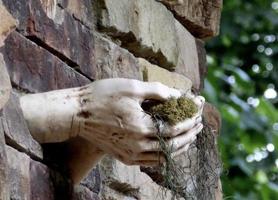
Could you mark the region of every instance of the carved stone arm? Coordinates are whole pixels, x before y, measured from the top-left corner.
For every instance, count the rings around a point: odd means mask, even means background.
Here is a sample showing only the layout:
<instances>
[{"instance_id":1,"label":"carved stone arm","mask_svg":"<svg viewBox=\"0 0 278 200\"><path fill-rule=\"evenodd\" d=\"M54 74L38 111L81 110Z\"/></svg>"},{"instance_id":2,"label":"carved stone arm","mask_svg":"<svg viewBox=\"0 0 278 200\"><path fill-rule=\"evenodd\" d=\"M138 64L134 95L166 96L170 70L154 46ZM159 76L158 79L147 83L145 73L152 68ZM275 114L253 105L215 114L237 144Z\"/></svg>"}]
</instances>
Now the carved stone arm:
<instances>
[{"instance_id":1,"label":"carved stone arm","mask_svg":"<svg viewBox=\"0 0 278 200\"><path fill-rule=\"evenodd\" d=\"M73 181L78 182L90 168L91 169L104 153L112 155L119 160L128 165L139 165L154 166L165 159L157 153L161 150L157 136L157 128L151 117L142 109L141 105L144 100L149 99L163 101L173 97L179 98L182 92L159 83L148 83L130 79L106 79L104 80L96 81L88 85L78 88L73 88L23 96L20 101L24 116L28 124L33 137L41 143L60 142L79 136L89 142L76 148L77 157L73 159L70 165ZM169 145L173 146L173 157L187 150L189 144L195 140L197 134L202 130L201 117L204 102L204 98L199 96L188 95L195 103L198 107L198 113L193 117L175 125L162 124L161 130Z\"/></svg>"},{"instance_id":2,"label":"carved stone arm","mask_svg":"<svg viewBox=\"0 0 278 200\"><path fill-rule=\"evenodd\" d=\"M79 88L72 88L68 89L62 90L57 90L49 92L44 93L32 94L21 97L20 101L21 107L23 111L24 116L28 124L30 131L35 139L41 143L48 143L61 142L75 136L79 134L80 129L79 122L77 118L78 114L80 110L80 104L79 100L80 90Z\"/></svg>"}]
</instances>

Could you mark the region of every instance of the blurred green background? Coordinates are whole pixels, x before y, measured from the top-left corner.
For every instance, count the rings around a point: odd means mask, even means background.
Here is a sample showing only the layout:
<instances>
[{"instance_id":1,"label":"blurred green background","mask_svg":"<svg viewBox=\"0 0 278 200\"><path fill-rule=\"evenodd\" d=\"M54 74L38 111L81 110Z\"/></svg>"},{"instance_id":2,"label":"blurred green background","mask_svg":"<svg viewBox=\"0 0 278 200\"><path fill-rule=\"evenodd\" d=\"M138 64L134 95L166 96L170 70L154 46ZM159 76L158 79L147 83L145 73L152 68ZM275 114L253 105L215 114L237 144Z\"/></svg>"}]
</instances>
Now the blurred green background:
<instances>
[{"instance_id":1,"label":"blurred green background","mask_svg":"<svg viewBox=\"0 0 278 200\"><path fill-rule=\"evenodd\" d=\"M222 186L223 184L224 199L253 200L278 200L278 151L278 99L277 95L278 85L278 1L262 0L224 0L224 4L222 14L220 35L214 39L208 41L207 46L208 75L205 84L204 96L206 97L207 101L212 103L220 110L222 117L222 128L219 140L219 146L223 163Z\"/></svg>"}]
</instances>

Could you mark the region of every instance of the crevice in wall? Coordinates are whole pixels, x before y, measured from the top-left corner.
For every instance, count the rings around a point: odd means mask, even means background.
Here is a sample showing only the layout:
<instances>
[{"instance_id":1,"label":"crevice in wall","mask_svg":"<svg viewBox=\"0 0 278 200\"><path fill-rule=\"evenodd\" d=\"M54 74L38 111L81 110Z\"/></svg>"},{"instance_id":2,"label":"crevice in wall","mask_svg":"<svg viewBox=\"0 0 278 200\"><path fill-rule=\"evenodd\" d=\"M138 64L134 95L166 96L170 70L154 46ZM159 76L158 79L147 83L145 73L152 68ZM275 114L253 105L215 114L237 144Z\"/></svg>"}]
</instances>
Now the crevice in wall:
<instances>
[{"instance_id":1,"label":"crevice in wall","mask_svg":"<svg viewBox=\"0 0 278 200\"><path fill-rule=\"evenodd\" d=\"M58 51L45 43L39 38L35 36L26 36L26 38L30 40L39 46L45 49L57 57L69 66L75 69L76 69L80 66L78 64L74 62Z\"/></svg>"},{"instance_id":2,"label":"crevice in wall","mask_svg":"<svg viewBox=\"0 0 278 200\"><path fill-rule=\"evenodd\" d=\"M15 149L20 152L25 154L31 158L32 159L39 162L43 162L43 160L31 152L22 147L15 141L14 141L5 135L5 139L6 145L7 145Z\"/></svg>"},{"instance_id":3,"label":"crevice in wall","mask_svg":"<svg viewBox=\"0 0 278 200\"><path fill-rule=\"evenodd\" d=\"M11 84L14 91L15 89L17 93L23 95L24 94L28 94L33 93L27 89L21 87L13 81L11 79Z\"/></svg>"},{"instance_id":4,"label":"crevice in wall","mask_svg":"<svg viewBox=\"0 0 278 200\"><path fill-rule=\"evenodd\" d=\"M143 58L147 60L151 63L157 65L170 71L174 71L175 67L176 67L174 63L169 62L165 56L163 54L159 48L157 51L158 52L154 52L152 48L147 46L142 45L138 40L135 35L131 32L123 33L125 32L119 32L116 28L112 27L108 28L105 28L98 24L98 31L102 33L103 37L108 36L114 43L118 44L123 48L127 50L131 53L136 57Z\"/></svg>"},{"instance_id":5,"label":"crevice in wall","mask_svg":"<svg viewBox=\"0 0 278 200\"><path fill-rule=\"evenodd\" d=\"M121 182L115 179L111 180L109 180L107 184L110 188L124 195L132 197L139 200L140 199L139 192L140 194L139 188L135 188L131 186L131 185L127 183Z\"/></svg>"}]
</instances>

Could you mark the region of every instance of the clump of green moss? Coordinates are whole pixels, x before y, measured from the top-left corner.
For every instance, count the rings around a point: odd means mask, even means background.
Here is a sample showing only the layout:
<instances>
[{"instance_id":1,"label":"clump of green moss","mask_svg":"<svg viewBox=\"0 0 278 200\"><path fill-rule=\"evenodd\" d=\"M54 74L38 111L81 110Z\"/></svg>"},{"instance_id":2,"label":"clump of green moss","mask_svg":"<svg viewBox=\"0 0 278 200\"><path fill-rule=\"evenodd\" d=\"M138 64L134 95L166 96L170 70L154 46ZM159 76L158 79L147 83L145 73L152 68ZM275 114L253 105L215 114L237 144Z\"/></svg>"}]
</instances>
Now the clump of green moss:
<instances>
[{"instance_id":1,"label":"clump of green moss","mask_svg":"<svg viewBox=\"0 0 278 200\"><path fill-rule=\"evenodd\" d=\"M168 100L164 102L158 104L151 107L149 111L150 114L158 117L165 122L167 122L171 125L177 124L177 123L185 120L194 116L198 109L197 106L191 99L184 97L177 98L177 99L172 97Z\"/></svg>"}]
</instances>

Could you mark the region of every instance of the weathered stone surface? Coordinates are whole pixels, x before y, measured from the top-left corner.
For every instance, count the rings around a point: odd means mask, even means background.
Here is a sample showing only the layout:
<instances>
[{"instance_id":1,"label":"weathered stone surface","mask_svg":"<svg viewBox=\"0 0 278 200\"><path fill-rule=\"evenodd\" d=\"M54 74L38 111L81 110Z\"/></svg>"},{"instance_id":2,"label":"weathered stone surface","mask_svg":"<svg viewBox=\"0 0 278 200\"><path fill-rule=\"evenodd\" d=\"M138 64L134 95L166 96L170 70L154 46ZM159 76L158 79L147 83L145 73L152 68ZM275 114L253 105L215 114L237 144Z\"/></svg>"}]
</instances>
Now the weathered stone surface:
<instances>
[{"instance_id":1,"label":"weathered stone surface","mask_svg":"<svg viewBox=\"0 0 278 200\"><path fill-rule=\"evenodd\" d=\"M39 162L31 160L30 161L30 169L29 167L30 178L31 200L54 200L54 187L51 179L50 172L50 171L47 166L44 165Z\"/></svg>"},{"instance_id":2,"label":"weathered stone surface","mask_svg":"<svg viewBox=\"0 0 278 200\"><path fill-rule=\"evenodd\" d=\"M105 187L102 192L103 192L101 197L102 199L103 200L138 200L138 198L136 197L126 196L126 194L124 194L115 190L114 190L109 187Z\"/></svg>"},{"instance_id":3,"label":"weathered stone surface","mask_svg":"<svg viewBox=\"0 0 278 200\"><path fill-rule=\"evenodd\" d=\"M134 0L120 0L116 2L111 0L100 0L99 4L98 23L99 30L109 35L115 39L121 41L121 46L126 48L137 56L142 57L153 63L165 68L176 71L190 78L192 81L195 88L199 88L200 84L198 55L196 46L195 39L174 17L161 3L153 1L145 0L138 1Z\"/></svg>"},{"instance_id":4,"label":"weathered stone surface","mask_svg":"<svg viewBox=\"0 0 278 200\"><path fill-rule=\"evenodd\" d=\"M145 81L151 82L155 82L157 81L162 83L170 87L171 87L184 91L190 91L192 86L192 84L191 80L184 76L174 72L171 72L167 70L152 64L145 60L146 59L139 58L139 64L141 68L143 75L144 82Z\"/></svg>"},{"instance_id":5,"label":"weathered stone surface","mask_svg":"<svg viewBox=\"0 0 278 200\"><path fill-rule=\"evenodd\" d=\"M200 87L194 89L199 89L199 91L203 89L204 88L204 84L205 76L207 75L207 71L206 54L205 45L204 41L200 40L201 39L197 39L195 40L198 54L199 68L200 83Z\"/></svg>"},{"instance_id":6,"label":"weathered stone surface","mask_svg":"<svg viewBox=\"0 0 278 200\"><path fill-rule=\"evenodd\" d=\"M11 147L6 145L6 149L8 161L7 164L8 178L8 182L6 183L9 187L10 199L35 200L54 200L54 191L52 183L50 179L49 169L44 165L36 161L33 161L30 157L23 153L22 153Z\"/></svg>"},{"instance_id":7,"label":"weathered stone surface","mask_svg":"<svg viewBox=\"0 0 278 200\"><path fill-rule=\"evenodd\" d=\"M41 146L33 139L30 133L24 118L22 111L20 107L19 99L18 95L14 92L13 91L11 97L9 101L3 109L3 113L2 122L4 130L6 137L6 142L12 146L18 149L38 158L42 158L43 157L42 150Z\"/></svg>"},{"instance_id":8,"label":"weathered stone surface","mask_svg":"<svg viewBox=\"0 0 278 200\"><path fill-rule=\"evenodd\" d=\"M33 0L20 1L14 0L2 0L7 9L19 22L18 31L40 46L51 52L72 67L80 70L89 77L93 78L94 76L92 67L94 58L93 49L93 38L90 30L76 19L70 14L64 10L62 5L66 5L66 3L60 3L56 1L51 1L41 0L43 1ZM75 10L78 8L71 8L71 10Z\"/></svg>"},{"instance_id":9,"label":"weathered stone surface","mask_svg":"<svg viewBox=\"0 0 278 200\"><path fill-rule=\"evenodd\" d=\"M8 179L7 174L7 158L5 146L4 130L2 125L1 120L2 116L1 115L1 110L0 112L0 199L2 200L6 200L10 199L9 196L9 189L7 183Z\"/></svg>"},{"instance_id":10,"label":"weathered stone surface","mask_svg":"<svg viewBox=\"0 0 278 200\"><path fill-rule=\"evenodd\" d=\"M80 184L86 187L96 194L100 194L99 193L101 189L101 177L100 172L98 164L97 166L93 168L86 178L82 180Z\"/></svg>"},{"instance_id":11,"label":"weathered stone surface","mask_svg":"<svg viewBox=\"0 0 278 200\"><path fill-rule=\"evenodd\" d=\"M221 125L221 116L218 110L213 105L209 103L205 103L203 114L204 117L208 126L209 126L216 135L218 135L220 131Z\"/></svg>"},{"instance_id":12,"label":"weathered stone surface","mask_svg":"<svg viewBox=\"0 0 278 200\"><path fill-rule=\"evenodd\" d=\"M98 195L91 191L87 188L83 186L79 185L80 186L75 186L74 189L72 200L100 200L100 197L99 199Z\"/></svg>"},{"instance_id":13,"label":"weathered stone surface","mask_svg":"<svg viewBox=\"0 0 278 200\"><path fill-rule=\"evenodd\" d=\"M27 200L31 198L30 187L30 173L29 169L30 165L30 159L26 154L18 152L18 151L6 145L6 149L8 161L8 183L10 191L10 199L18 199Z\"/></svg>"},{"instance_id":14,"label":"weathered stone surface","mask_svg":"<svg viewBox=\"0 0 278 200\"><path fill-rule=\"evenodd\" d=\"M8 100L10 96L11 89L12 89L10 81L9 75L6 69L5 62L4 62L2 54L0 54L0 110L1 110Z\"/></svg>"},{"instance_id":15,"label":"weathered stone surface","mask_svg":"<svg viewBox=\"0 0 278 200\"><path fill-rule=\"evenodd\" d=\"M51 90L73 87L84 85L90 82L87 78L77 72L69 67L63 62L61 60L54 56L44 49L20 35L19 33L13 32L9 36L6 40L6 44L2 50L3 56L12 81L15 84L21 88L27 90L31 92L43 92Z\"/></svg>"},{"instance_id":16,"label":"weathered stone surface","mask_svg":"<svg viewBox=\"0 0 278 200\"><path fill-rule=\"evenodd\" d=\"M185 30L183 26L177 21L175 21L176 29L176 33L178 37L177 41L178 43L178 48L180 52L178 58L178 62L176 66L176 72L186 76L192 81L193 85L194 88L198 90L199 89L201 85L203 80L201 80L200 76L199 67L200 63L199 62L198 53L196 44L195 39L189 32Z\"/></svg>"},{"instance_id":17,"label":"weathered stone surface","mask_svg":"<svg viewBox=\"0 0 278 200\"><path fill-rule=\"evenodd\" d=\"M0 54L0 111L4 105L8 100L10 93L11 89L11 85L10 81L9 76L6 69L5 62L4 62L2 54ZM0 2L0 17L1 21L0 28L0 48L3 44L4 46L4 41L10 32L15 28L16 22L14 19L2 4L1 0Z\"/></svg>"},{"instance_id":18,"label":"weathered stone surface","mask_svg":"<svg viewBox=\"0 0 278 200\"><path fill-rule=\"evenodd\" d=\"M68 12L73 15L74 18L78 20L84 25L91 29L93 29L94 23L94 14L92 0L58 0L57 5L59 7L66 10ZM54 0L43 0L42 4L45 5L45 3L47 3L45 11L48 7L49 9L49 4L53 4L51 5L54 6L56 1Z\"/></svg>"},{"instance_id":19,"label":"weathered stone surface","mask_svg":"<svg viewBox=\"0 0 278 200\"><path fill-rule=\"evenodd\" d=\"M1 21L0 30L0 48L3 44L5 39L10 32L14 29L16 25L16 21L15 20L2 4L1 0L0 2L0 17Z\"/></svg>"},{"instance_id":20,"label":"weathered stone surface","mask_svg":"<svg viewBox=\"0 0 278 200\"><path fill-rule=\"evenodd\" d=\"M127 199L138 199L151 200L155 199L160 200L166 200L171 199L171 193L168 191L161 192L160 187L155 183L146 174L141 172L139 166L128 166L110 157L105 157L100 164L104 184L102 188L102 192L101 194L103 199L123 199L123 195Z\"/></svg>"},{"instance_id":21,"label":"weathered stone surface","mask_svg":"<svg viewBox=\"0 0 278 200\"><path fill-rule=\"evenodd\" d=\"M203 38L212 37L217 35L219 31L219 27L222 5L222 0L164 0L156 0L166 5L168 9L172 11L176 18L195 36L199 38Z\"/></svg>"},{"instance_id":22,"label":"weathered stone surface","mask_svg":"<svg viewBox=\"0 0 278 200\"><path fill-rule=\"evenodd\" d=\"M138 61L133 55L126 50L120 47L114 43L100 36L96 35L95 38L95 61L96 79L111 78L118 78L116 77L125 78L131 78L135 79L142 80L142 76L140 72Z\"/></svg>"},{"instance_id":23,"label":"weathered stone surface","mask_svg":"<svg viewBox=\"0 0 278 200\"><path fill-rule=\"evenodd\" d=\"M129 0L121 0L116 3L112 0L101 0L104 9L102 10L98 20L100 27L114 37L118 37L128 49L137 54L143 54L151 59L153 59L163 66L173 68L177 62L178 49L176 47L176 38L174 20L172 14L168 12L166 8L153 1L145 0L141 1Z\"/></svg>"}]
</instances>

